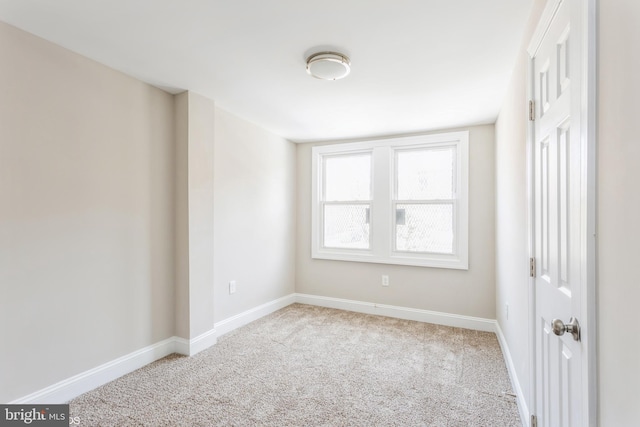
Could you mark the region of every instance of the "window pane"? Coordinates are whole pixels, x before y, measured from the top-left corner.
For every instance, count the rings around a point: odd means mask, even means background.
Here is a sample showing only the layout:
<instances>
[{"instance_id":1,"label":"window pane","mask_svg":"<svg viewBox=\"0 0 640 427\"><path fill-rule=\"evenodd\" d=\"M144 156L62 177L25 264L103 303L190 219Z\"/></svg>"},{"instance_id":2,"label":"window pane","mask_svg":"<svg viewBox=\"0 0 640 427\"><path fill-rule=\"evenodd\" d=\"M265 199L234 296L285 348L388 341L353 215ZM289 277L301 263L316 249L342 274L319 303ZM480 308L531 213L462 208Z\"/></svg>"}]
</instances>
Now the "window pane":
<instances>
[{"instance_id":1,"label":"window pane","mask_svg":"<svg viewBox=\"0 0 640 427\"><path fill-rule=\"evenodd\" d=\"M449 204L398 204L396 211L396 250L407 252L421 252L453 254L453 206Z\"/></svg>"},{"instance_id":2,"label":"window pane","mask_svg":"<svg viewBox=\"0 0 640 427\"><path fill-rule=\"evenodd\" d=\"M327 157L324 159L325 169L325 201L338 201L371 200L371 153L364 153L359 154Z\"/></svg>"},{"instance_id":3,"label":"window pane","mask_svg":"<svg viewBox=\"0 0 640 427\"><path fill-rule=\"evenodd\" d=\"M398 200L428 200L453 199L455 150L454 146L445 148L398 151L396 155Z\"/></svg>"},{"instance_id":4,"label":"window pane","mask_svg":"<svg viewBox=\"0 0 640 427\"><path fill-rule=\"evenodd\" d=\"M369 236L369 205L326 205L324 209L324 246L331 248L369 249L370 245Z\"/></svg>"}]
</instances>

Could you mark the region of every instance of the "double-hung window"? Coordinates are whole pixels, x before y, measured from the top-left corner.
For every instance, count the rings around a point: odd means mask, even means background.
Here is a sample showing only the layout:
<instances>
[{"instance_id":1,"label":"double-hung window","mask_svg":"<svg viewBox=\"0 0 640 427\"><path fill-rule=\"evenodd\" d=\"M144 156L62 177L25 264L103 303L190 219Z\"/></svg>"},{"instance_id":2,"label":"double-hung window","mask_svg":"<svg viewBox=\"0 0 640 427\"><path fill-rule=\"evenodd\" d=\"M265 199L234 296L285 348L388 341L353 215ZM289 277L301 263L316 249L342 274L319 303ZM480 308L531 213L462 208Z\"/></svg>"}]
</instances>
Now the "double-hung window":
<instances>
[{"instance_id":1,"label":"double-hung window","mask_svg":"<svg viewBox=\"0 0 640 427\"><path fill-rule=\"evenodd\" d=\"M313 165L312 212L312 258L464 269L468 269L468 131L441 134L319 146L312 148Z\"/></svg>"}]
</instances>

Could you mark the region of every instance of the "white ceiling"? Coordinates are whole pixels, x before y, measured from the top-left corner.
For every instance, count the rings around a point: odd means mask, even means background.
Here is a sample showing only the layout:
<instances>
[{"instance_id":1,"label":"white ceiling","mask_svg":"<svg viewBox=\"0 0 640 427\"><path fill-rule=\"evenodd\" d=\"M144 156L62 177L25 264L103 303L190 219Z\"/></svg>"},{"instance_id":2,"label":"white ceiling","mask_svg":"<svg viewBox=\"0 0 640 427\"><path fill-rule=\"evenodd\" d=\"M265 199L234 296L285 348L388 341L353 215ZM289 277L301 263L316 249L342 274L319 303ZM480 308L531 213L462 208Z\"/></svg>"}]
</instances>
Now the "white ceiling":
<instances>
[{"instance_id":1,"label":"white ceiling","mask_svg":"<svg viewBox=\"0 0 640 427\"><path fill-rule=\"evenodd\" d=\"M409 133L494 122L508 84L532 0L54 0L0 0L0 20L20 28L173 93L188 89L213 99L218 106L286 138L296 141L340 139ZM316 80L305 73L305 59L309 54L328 49L341 51L351 58L352 72L346 79L333 82Z\"/></svg>"}]
</instances>

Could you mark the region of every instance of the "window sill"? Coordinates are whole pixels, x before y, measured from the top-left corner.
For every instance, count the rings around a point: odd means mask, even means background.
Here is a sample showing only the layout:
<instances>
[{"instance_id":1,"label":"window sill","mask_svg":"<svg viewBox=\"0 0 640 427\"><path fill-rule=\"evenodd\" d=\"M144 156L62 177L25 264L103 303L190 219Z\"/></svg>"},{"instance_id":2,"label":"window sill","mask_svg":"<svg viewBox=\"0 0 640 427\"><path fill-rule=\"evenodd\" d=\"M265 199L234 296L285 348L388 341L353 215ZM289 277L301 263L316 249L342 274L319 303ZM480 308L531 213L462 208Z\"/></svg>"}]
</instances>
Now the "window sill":
<instances>
[{"instance_id":1,"label":"window sill","mask_svg":"<svg viewBox=\"0 0 640 427\"><path fill-rule=\"evenodd\" d=\"M387 257L381 257L370 254L346 252L332 252L316 252L312 254L312 259L372 263L411 266L464 270L468 270L468 261L452 255L445 255L431 254L427 256L408 256L401 254L391 255Z\"/></svg>"}]
</instances>

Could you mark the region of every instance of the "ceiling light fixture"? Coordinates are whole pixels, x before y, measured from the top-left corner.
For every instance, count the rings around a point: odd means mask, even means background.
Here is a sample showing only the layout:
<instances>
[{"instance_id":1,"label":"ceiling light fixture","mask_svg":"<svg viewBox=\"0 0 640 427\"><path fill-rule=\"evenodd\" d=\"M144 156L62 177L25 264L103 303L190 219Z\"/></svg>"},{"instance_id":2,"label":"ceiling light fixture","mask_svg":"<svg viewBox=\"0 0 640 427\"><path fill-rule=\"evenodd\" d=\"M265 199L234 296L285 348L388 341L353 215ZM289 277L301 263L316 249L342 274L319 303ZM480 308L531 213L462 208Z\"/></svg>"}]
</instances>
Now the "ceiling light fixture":
<instances>
[{"instance_id":1,"label":"ceiling light fixture","mask_svg":"<svg viewBox=\"0 0 640 427\"><path fill-rule=\"evenodd\" d=\"M346 77L350 72L350 59L345 55L334 52L319 52L308 57L307 60L306 71L312 76L319 79L328 80L337 80Z\"/></svg>"}]
</instances>

